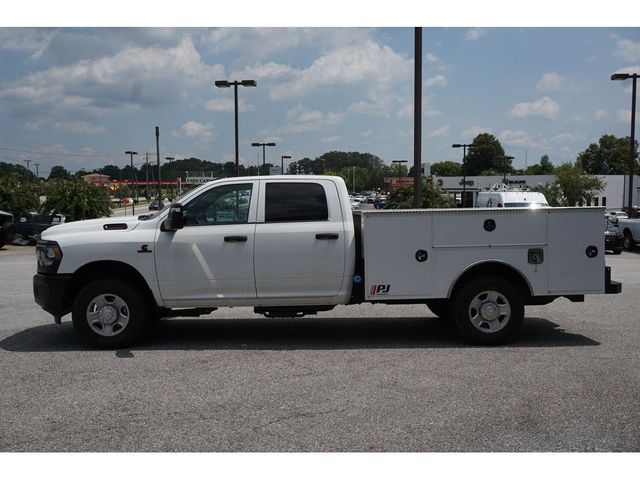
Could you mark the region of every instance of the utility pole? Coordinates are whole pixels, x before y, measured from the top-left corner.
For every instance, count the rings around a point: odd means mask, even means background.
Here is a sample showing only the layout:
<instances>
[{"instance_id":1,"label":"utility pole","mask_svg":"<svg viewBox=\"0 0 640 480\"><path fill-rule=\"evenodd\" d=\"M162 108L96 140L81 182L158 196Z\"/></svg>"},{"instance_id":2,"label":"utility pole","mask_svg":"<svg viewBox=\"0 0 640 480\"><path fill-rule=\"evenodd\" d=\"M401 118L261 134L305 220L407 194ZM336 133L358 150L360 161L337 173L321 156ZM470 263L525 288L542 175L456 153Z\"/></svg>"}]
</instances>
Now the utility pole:
<instances>
[{"instance_id":1,"label":"utility pole","mask_svg":"<svg viewBox=\"0 0 640 480\"><path fill-rule=\"evenodd\" d=\"M170 167L170 171L171 169L171 165L174 159L176 158L172 157L165 157L165 159L169 161ZM170 181L170 195L173 199L173 183L174 182Z\"/></svg>"},{"instance_id":2,"label":"utility pole","mask_svg":"<svg viewBox=\"0 0 640 480\"><path fill-rule=\"evenodd\" d=\"M149 154L147 151L145 154L146 162L145 175L146 173L145 192L145 196L147 203L149 203L148 192L148 188L149 188L148 184L149 180Z\"/></svg>"},{"instance_id":3,"label":"utility pole","mask_svg":"<svg viewBox=\"0 0 640 480\"><path fill-rule=\"evenodd\" d=\"M422 27L415 27L414 73L414 190L415 208L421 208L421 184L422 180L421 149L422 121Z\"/></svg>"},{"instance_id":4,"label":"utility pole","mask_svg":"<svg viewBox=\"0 0 640 480\"><path fill-rule=\"evenodd\" d=\"M156 143L156 151L157 161L158 177L156 193L156 198L158 198L158 200L160 195L161 181L160 161L159 148L159 127L157 126L155 127Z\"/></svg>"},{"instance_id":5,"label":"utility pole","mask_svg":"<svg viewBox=\"0 0 640 480\"><path fill-rule=\"evenodd\" d=\"M29 166L31 162L31 160L23 160L23 162L25 162L27 166L28 173L30 174L30 168ZM27 181L29 181L30 177L30 175L27 175Z\"/></svg>"}]
</instances>

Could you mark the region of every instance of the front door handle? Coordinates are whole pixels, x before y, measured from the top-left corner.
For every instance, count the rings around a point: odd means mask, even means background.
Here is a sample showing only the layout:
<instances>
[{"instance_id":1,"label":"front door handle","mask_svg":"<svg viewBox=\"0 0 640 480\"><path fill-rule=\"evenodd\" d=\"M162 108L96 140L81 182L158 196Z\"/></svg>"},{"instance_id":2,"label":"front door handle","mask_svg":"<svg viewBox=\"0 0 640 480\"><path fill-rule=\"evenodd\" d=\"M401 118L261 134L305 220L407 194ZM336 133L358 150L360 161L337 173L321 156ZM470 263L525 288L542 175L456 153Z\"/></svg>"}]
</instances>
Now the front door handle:
<instances>
[{"instance_id":1,"label":"front door handle","mask_svg":"<svg viewBox=\"0 0 640 480\"><path fill-rule=\"evenodd\" d=\"M246 242L247 240L247 236L225 236L224 239L225 242Z\"/></svg>"},{"instance_id":2,"label":"front door handle","mask_svg":"<svg viewBox=\"0 0 640 480\"><path fill-rule=\"evenodd\" d=\"M333 233L323 233L321 234L316 234L315 238L321 240L330 240L337 239L339 238L339 234Z\"/></svg>"}]
</instances>

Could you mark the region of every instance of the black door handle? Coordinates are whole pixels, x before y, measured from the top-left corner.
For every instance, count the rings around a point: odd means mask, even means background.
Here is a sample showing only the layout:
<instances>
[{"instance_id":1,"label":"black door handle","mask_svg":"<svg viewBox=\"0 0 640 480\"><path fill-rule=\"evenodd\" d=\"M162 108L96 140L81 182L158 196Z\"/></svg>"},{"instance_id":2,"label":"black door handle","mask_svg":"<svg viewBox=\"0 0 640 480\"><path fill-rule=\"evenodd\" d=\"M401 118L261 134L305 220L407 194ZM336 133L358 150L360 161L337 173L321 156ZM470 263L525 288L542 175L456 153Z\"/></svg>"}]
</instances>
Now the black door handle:
<instances>
[{"instance_id":1,"label":"black door handle","mask_svg":"<svg viewBox=\"0 0 640 480\"><path fill-rule=\"evenodd\" d=\"M321 240L326 240L337 239L339 238L339 234L331 233L324 233L322 234L316 234L315 238Z\"/></svg>"},{"instance_id":2,"label":"black door handle","mask_svg":"<svg viewBox=\"0 0 640 480\"><path fill-rule=\"evenodd\" d=\"M225 242L246 242L247 240L247 236L225 236L224 239Z\"/></svg>"}]
</instances>

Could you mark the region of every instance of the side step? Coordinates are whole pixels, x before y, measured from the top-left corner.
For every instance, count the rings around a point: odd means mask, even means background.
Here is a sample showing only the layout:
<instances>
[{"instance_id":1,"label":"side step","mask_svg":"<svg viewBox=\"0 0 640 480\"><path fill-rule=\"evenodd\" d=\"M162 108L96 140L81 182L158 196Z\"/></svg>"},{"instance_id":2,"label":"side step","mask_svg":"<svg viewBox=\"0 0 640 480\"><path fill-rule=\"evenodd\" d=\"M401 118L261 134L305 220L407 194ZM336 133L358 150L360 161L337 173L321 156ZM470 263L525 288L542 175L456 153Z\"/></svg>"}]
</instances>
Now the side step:
<instances>
[{"instance_id":1,"label":"side step","mask_svg":"<svg viewBox=\"0 0 640 480\"><path fill-rule=\"evenodd\" d=\"M190 308L178 309L160 308L159 313L160 317L164 318L183 317L197 317L209 314L217 309L217 307L210 308Z\"/></svg>"},{"instance_id":2,"label":"side step","mask_svg":"<svg viewBox=\"0 0 640 480\"><path fill-rule=\"evenodd\" d=\"M330 311L335 307L331 305L329 306L296 306L256 307L254 309L254 313L260 314L268 318L299 318L307 315L316 314L320 311Z\"/></svg>"}]
</instances>

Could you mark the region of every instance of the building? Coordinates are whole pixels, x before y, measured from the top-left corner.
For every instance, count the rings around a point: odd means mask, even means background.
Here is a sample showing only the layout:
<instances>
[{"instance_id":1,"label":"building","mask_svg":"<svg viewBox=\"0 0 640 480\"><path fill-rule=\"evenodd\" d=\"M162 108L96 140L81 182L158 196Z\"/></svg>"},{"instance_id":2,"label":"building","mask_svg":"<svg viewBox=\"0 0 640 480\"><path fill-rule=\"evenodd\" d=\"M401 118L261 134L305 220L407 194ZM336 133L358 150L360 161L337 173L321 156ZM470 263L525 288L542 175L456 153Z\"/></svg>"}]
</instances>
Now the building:
<instances>
[{"instance_id":1,"label":"building","mask_svg":"<svg viewBox=\"0 0 640 480\"><path fill-rule=\"evenodd\" d=\"M110 183L110 176L104 174L96 173L91 173L82 177L87 183L98 186L108 186Z\"/></svg>"},{"instance_id":2,"label":"building","mask_svg":"<svg viewBox=\"0 0 640 480\"><path fill-rule=\"evenodd\" d=\"M497 185L502 185L504 177L501 175L497 176L432 177L435 184L447 193L456 199L457 203L461 203L463 195L465 207L472 207L475 203L477 192L489 189ZM605 189L589 202L591 206L605 206L609 210L621 210L628 202L628 176L624 175L598 175L605 185ZM506 179L509 186L513 188L531 189L555 182L555 175L508 175ZM634 175L634 187L633 204L638 205L638 195L640 177Z\"/></svg>"}]
</instances>

